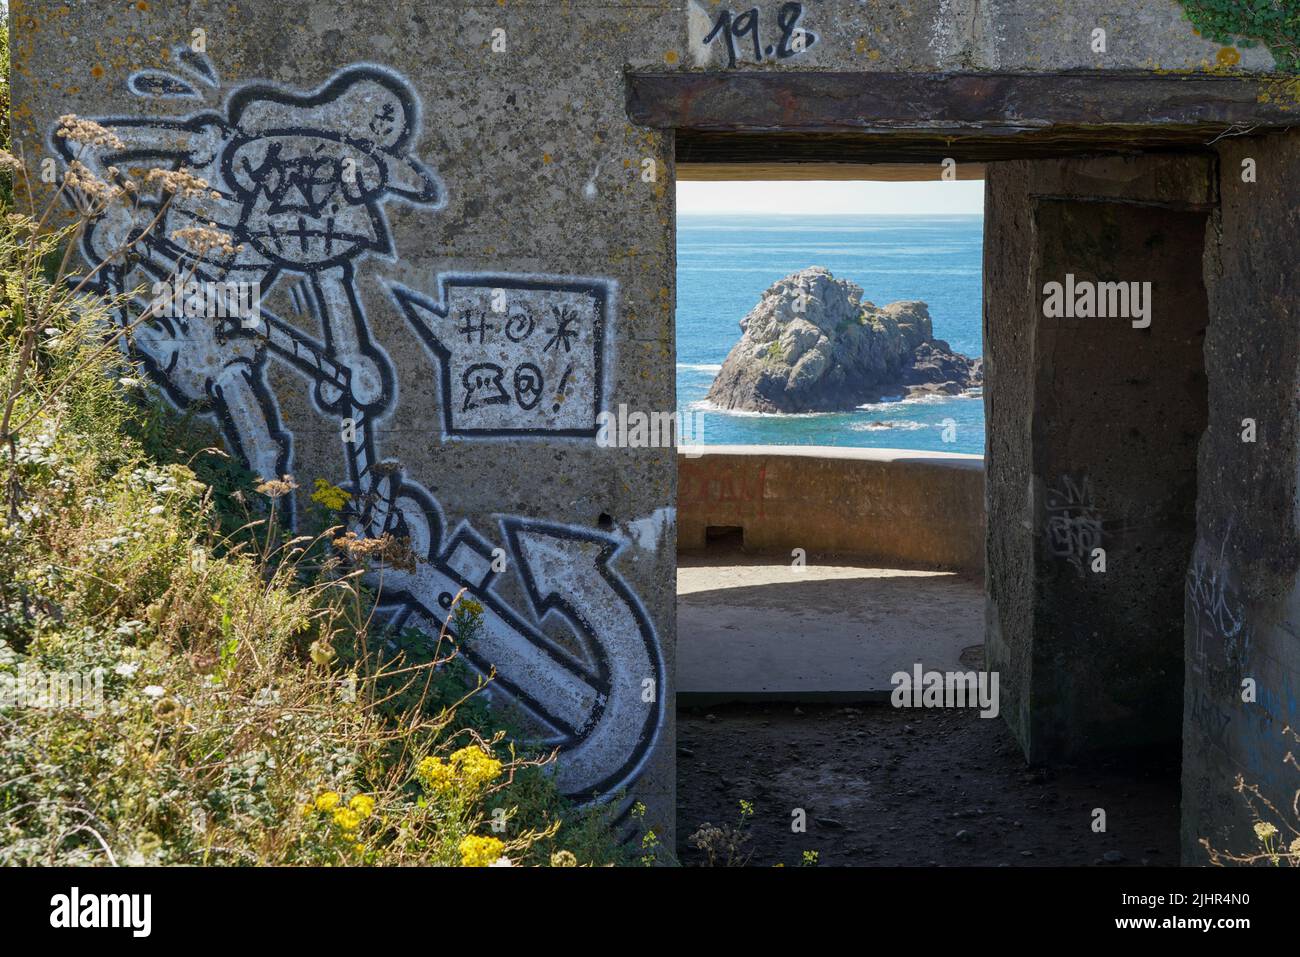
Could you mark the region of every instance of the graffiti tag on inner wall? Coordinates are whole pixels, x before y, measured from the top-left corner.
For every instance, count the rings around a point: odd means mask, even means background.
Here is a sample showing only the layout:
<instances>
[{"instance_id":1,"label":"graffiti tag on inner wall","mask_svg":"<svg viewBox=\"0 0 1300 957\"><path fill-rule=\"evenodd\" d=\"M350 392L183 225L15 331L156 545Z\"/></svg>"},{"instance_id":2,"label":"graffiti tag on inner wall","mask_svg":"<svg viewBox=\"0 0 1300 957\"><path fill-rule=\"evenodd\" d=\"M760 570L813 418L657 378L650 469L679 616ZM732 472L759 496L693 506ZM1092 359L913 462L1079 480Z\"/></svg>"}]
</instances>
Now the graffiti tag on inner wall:
<instances>
[{"instance_id":1,"label":"graffiti tag on inner wall","mask_svg":"<svg viewBox=\"0 0 1300 957\"><path fill-rule=\"evenodd\" d=\"M399 463L381 456L376 427L395 408L400 390L393 364L373 335L356 276L371 257L397 257L385 210L400 202L432 213L445 204L446 190L435 171L412 152L420 126L420 104L408 80L382 67L362 63L342 69L313 91L253 81L225 91L207 58L182 50L174 73L141 70L127 82L133 94L161 101L205 101L206 109L173 118L99 118L125 145L89 149L55 138L53 145L67 164L78 159L104 178L142 167L186 169L210 183L211 196L173 196L160 225L142 238L130 263L117 258L101 275L101 292L119 294L184 275L200 283L256 283L263 292L279 291L291 309L260 309L257 321L152 313L132 333L132 349L156 382L182 408L204 402L253 472L269 477L293 472L293 433L265 376L271 362L295 373L306 382L315 411L341 434L341 484L354 496L348 524L358 535L403 537L420 560L411 568L384 568L381 607L390 626L438 631L457 592L466 587L484 608L481 634L461 651L477 669L498 671L492 688L531 714L561 753L555 772L564 792L584 800L601 798L637 779L663 723L664 664L655 632L642 603L612 566L624 540L586 528L509 515L499 520L501 537L531 606L522 614L497 595L493 543L467 522L447 532L439 501ZM525 434L592 439L605 401L604 356L615 290L611 282L587 278L459 274L441 277L427 293L394 285L389 292L439 368L444 435L466 438ZM159 193L97 219L84 238L84 256L98 264L153 218L169 197ZM209 225L234 237L234 246L195 251L177 240L176 231ZM540 626L553 615L568 626L587 654L579 656L548 638ZM126 309L114 321L131 323Z\"/></svg>"},{"instance_id":2,"label":"graffiti tag on inner wall","mask_svg":"<svg viewBox=\"0 0 1300 957\"><path fill-rule=\"evenodd\" d=\"M1047 488L1045 494L1046 521L1045 526L1046 552L1050 557L1064 559L1074 568L1079 577L1083 577L1093 550L1102 545L1102 523L1099 511L1095 508L1090 480L1085 476L1063 475L1056 486Z\"/></svg>"}]
</instances>

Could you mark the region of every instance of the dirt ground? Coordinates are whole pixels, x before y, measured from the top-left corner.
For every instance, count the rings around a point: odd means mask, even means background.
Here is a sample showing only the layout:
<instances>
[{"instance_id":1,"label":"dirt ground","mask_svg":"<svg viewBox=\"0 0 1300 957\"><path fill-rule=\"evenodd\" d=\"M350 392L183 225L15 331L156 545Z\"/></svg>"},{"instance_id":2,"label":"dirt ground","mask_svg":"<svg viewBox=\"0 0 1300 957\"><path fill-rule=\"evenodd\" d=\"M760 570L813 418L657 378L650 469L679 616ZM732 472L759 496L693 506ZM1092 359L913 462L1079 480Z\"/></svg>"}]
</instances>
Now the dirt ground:
<instances>
[{"instance_id":1,"label":"dirt ground","mask_svg":"<svg viewBox=\"0 0 1300 957\"><path fill-rule=\"evenodd\" d=\"M700 823L737 824L741 799L753 803L748 849L752 866L798 866L805 851L816 850L820 866L1177 866L1179 786L1176 756L1166 765L1029 768L1002 719L981 719L976 710L897 710L886 704L853 706L772 703L683 708L678 712L678 856L685 866L702 864L706 856L690 843ZM793 811L806 811L807 833L792 832ZM1105 833L1093 833L1094 808L1105 810Z\"/></svg>"}]
</instances>

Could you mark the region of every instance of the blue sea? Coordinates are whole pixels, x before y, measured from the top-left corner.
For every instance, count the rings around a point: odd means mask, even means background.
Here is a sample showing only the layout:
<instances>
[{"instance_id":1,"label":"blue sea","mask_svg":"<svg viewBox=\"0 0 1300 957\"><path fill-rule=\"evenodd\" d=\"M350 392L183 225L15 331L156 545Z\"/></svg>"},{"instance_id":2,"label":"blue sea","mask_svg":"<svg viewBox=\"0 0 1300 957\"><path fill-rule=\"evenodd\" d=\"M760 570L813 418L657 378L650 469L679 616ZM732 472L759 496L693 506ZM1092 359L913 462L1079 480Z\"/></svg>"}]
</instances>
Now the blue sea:
<instances>
[{"instance_id":1,"label":"blue sea","mask_svg":"<svg viewBox=\"0 0 1300 957\"><path fill-rule=\"evenodd\" d=\"M895 448L983 454L984 448L984 408L980 396L935 397L876 403L851 412L790 415L721 412L703 400L724 359L741 335L738 324L772 283L799 269L820 265L864 288L864 298L880 306L903 298L927 301L936 338L946 339L955 350L973 357L981 355L982 215L743 215L681 214L677 222L677 393L680 412L703 413L701 441L707 444L817 445ZM955 422L955 441L944 442L945 420Z\"/></svg>"}]
</instances>

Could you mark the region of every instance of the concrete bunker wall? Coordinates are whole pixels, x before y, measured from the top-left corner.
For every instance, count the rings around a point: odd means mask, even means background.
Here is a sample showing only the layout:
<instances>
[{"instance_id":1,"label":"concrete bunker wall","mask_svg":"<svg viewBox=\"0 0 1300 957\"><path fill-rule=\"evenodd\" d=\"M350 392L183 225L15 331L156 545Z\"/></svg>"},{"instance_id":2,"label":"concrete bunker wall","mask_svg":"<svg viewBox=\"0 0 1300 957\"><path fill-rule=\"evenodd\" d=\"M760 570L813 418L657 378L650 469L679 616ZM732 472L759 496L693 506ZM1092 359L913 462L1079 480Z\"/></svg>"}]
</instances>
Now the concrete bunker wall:
<instances>
[{"instance_id":1,"label":"concrete bunker wall","mask_svg":"<svg viewBox=\"0 0 1300 957\"><path fill-rule=\"evenodd\" d=\"M986 323L989 525L986 635L989 666L1003 673L1004 711L1032 761L1182 740L1183 852L1186 863L1259 857L1253 821L1289 819L1300 783L1294 762L1297 666L1297 350L1293 259L1265 252L1295 230L1298 205L1293 181L1299 137L1291 134L1229 140L1204 155L997 163L988 168ZM1142 273L1165 300L1153 309L1149 342L1126 321L1044 317L1044 284L1072 270L1078 280ZM1096 574L1087 557L1098 546L1105 548L1106 572Z\"/></svg>"},{"instance_id":2,"label":"concrete bunker wall","mask_svg":"<svg viewBox=\"0 0 1300 957\"><path fill-rule=\"evenodd\" d=\"M993 266L986 292L986 349L988 353L990 532L988 639L990 667L1008 670L1014 728L1030 760L1051 760L1177 741L1181 732L1182 611L1184 579L1193 541L1197 444L1205 425L1205 380L1202 352L1208 302L1200 274L1208 214L1214 203L1213 165L1207 156L1142 157L990 164L986 228L990 238L987 255L1021 264L1019 271ZM1141 317L1118 300L1103 302L1100 282L1147 283L1126 290L1149 297ZM1043 294L1050 282L1063 291L1060 310ZM1095 310L1073 308L1095 287Z\"/></svg>"},{"instance_id":3,"label":"concrete bunker wall","mask_svg":"<svg viewBox=\"0 0 1300 957\"><path fill-rule=\"evenodd\" d=\"M678 548L684 550L704 548L709 528L732 527L741 529L744 550L789 554L801 547L810 561L819 555L851 556L888 567L927 566L977 575L983 570L985 543L983 462L981 456L874 449L812 447L713 446L679 455Z\"/></svg>"},{"instance_id":4,"label":"concrete bunker wall","mask_svg":"<svg viewBox=\"0 0 1300 957\"><path fill-rule=\"evenodd\" d=\"M1205 352L1209 386L1209 421L1199 450L1195 548L1187 575L1182 810L1184 861L1200 864L1223 852L1261 862L1262 847L1251 826L1260 819L1279 827L1284 844L1297 837L1283 823L1293 826L1300 779L1300 522L1300 292L1294 249L1282 251L1278 245L1300 235L1300 134L1226 140L1218 145L1220 205L1212 221L1204 266L1211 310ZM1252 183L1242 178L1247 166L1257 173Z\"/></svg>"},{"instance_id":5,"label":"concrete bunker wall","mask_svg":"<svg viewBox=\"0 0 1300 957\"><path fill-rule=\"evenodd\" d=\"M673 701L676 462L672 449L597 448L595 418L621 404L650 413L673 410L673 127L641 119L645 103L629 95L629 71L695 80L749 74L763 81L696 101L754 114L759 128L796 130L790 153L816 146L838 99L798 97L764 84L862 78L863 107L848 110L852 132L898 137L875 85L925 88L945 117L930 145L901 157L936 162L952 137L984 125L965 111L1003 103L1002 133L1036 130L1049 149L1053 124L1108 107L1087 84L1139 70L1174 91L1145 121L1173 102L1189 116L1209 107L1182 89L1216 67L1218 47L1194 34L1173 0L1028 5L1010 0L902 0L885 8L844 0L810 3L500 3L361 0L274 5L254 0L106 5L98 0L14 0L14 132L29 157L68 162L72 152L52 137L58 115L71 112L113 124L130 148L82 158L104 170L112 161L188 166L218 187L220 200L175 211L234 233L248 250L235 262L206 263L205 270L263 284L266 328L250 332L174 323L140 340L149 372L179 406L204 405L254 471L346 484L366 507L354 522L360 535L392 529L409 538L423 559L386 603L392 623L431 624L462 586L482 602L488 621L476 660L498 666L497 698L532 713L542 736L562 747L559 773L568 791L585 801L625 792L650 806L647 823L671 842L674 795ZM1278 695L1295 674L1294 637L1280 592L1294 587L1294 567L1269 559L1267 607ZM1013 114L1022 77L1046 73L1038 87L1057 111L1047 124ZM178 251L161 242L140 265L108 279L131 286L171 273ZM990 517L1015 510L1031 465L1023 456L990 494ZM1032 574L1029 539L1005 538L989 551L989 562ZM1201 507L1201 535L1233 507L1242 490L1225 481ZM1257 89L1241 83L1218 128L1258 110ZM989 281L1012 281L1023 266L1010 235ZM756 38L712 28L756 5ZM1260 478L1284 484L1295 461L1271 457ZM1270 70L1267 50L1243 50L1242 69ZM1261 330L1284 315L1276 297L1252 319ZM1230 763L1252 745L1247 731L1217 756ZM992 450L1027 447L1028 433L990 439ZM1217 370L1229 370L1228 352L1211 363L1211 431ZM1222 226L1248 232L1249 213L1224 214ZM88 240L91 256L111 235L111 224ZM1108 33L1104 54L1089 42L1098 26ZM1252 233L1250 248L1268 249L1270 236ZM963 159L1000 159L972 146ZM1027 613L1001 599L999 616ZM1272 386L1280 370L1259 358ZM1028 361L1011 347L1007 364Z\"/></svg>"}]
</instances>

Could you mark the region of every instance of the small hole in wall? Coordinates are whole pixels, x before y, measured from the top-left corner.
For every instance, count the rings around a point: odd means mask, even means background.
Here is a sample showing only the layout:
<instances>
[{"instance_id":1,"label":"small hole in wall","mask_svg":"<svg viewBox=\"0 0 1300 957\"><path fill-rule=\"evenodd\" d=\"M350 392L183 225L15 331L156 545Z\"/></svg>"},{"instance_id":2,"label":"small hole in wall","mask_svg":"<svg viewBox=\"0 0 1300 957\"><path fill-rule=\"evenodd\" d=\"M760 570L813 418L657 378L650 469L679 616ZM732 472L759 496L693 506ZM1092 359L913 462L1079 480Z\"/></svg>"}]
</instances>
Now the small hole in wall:
<instances>
[{"instance_id":1,"label":"small hole in wall","mask_svg":"<svg viewBox=\"0 0 1300 957\"><path fill-rule=\"evenodd\" d=\"M602 512L597 519L597 525L600 529L608 531L612 529L614 525L612 517L608 514Z\"/></svg>"},{"instance_id":2,"label":"small hole in wall","mask_svg":"<svg viewBox=\"0 0 1300 957\"><path fill-rule=\"evenodd\" d=\"M707 526L705 532L705 540L707 546L718 546L730 548L743 548L744 543L743 528L739 526Z\"/></svg>"}]
</instances>

